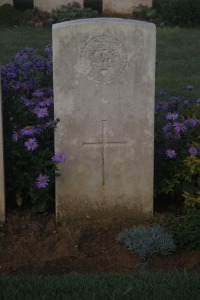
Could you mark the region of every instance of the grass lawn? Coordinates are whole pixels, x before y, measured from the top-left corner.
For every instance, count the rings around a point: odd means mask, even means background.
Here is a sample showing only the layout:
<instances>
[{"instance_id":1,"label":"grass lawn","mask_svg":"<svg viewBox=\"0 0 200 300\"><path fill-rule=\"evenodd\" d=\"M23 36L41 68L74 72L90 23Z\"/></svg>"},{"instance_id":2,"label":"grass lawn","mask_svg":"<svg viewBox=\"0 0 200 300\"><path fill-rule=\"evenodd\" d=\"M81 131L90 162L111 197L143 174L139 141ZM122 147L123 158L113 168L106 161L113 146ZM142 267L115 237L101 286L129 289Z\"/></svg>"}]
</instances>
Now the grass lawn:
<instances>
[{"instance_id":1,"label":"grass lawn","mask_svg":"<svg viewBox=\"0 0 200 300\"><path fill-rule=\"evenodd\" d=\"M173 91L185 89L186 84L192 84L195 88L197 93L200 95L200 51L199 53L200 45L200 28L192 29L170 28L157 29L157 60L161 61L161 65L157 68L156 87L163 90L167 89Z\"/></svg>"},{"instance_id":2,"label":"grass lawn","mask_svg":"<svg viewBox=\"0 0 200 300\"><path fill-rule=\"evenodd\" d=\"M130 275L114 274L116 275L87 275L73 274L51 277L31 277L19 276L13 277L9 276L0 278L0 295L1 300L30 300L41 299L55 300L59 299L68 300L123 300L127 299L134 300L180 300L186 300L190 299L195 300L199 300L200 286L200 274L196 273L181 273L176 272L172 273L137 273Z\"/></svg>"},{"instance_id":3,"label":"grass lawn","mask_svg":"<svg viewBox=\"0 0 200 300\"><path fill-rule=\"evenodd\" d=\"M0 63L4 64L10 62L11 58L13 55L27 47L35 48L40 49L44 49L42 48L52 42L51 32L51 28L38 28L24 27L8 28L0 27Z\"/></svg>"}]
</instances>

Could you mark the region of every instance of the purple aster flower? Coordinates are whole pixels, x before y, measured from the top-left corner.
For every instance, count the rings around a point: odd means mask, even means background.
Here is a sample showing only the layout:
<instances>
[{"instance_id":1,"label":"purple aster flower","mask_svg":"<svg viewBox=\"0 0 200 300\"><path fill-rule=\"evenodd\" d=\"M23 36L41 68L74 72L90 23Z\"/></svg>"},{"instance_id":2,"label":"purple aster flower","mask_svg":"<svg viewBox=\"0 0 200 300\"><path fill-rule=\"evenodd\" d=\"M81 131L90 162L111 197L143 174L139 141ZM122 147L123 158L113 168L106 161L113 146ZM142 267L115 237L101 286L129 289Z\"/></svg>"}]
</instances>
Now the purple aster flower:
<instances>
[{"instance_id":1,"label":"purple aster flower","mask_svg":"<svg viewBox=\"0 0 200 300\"><path fill-rule=\"evenodd\" d=\"M44 49L44 51L48 52L52 52L52 45L47 45Z\"/></svg>"},{"instance_id":2,"label":"purple aster flower","mask_svg":"<svg viewBox=\"0 0 200 300\"><path fill-rule=\"evenodd\" d=\"M157 102L155 106L156 110L167 110L168 106L168 103L166 102L159 102L158 104Z\"/></svg>"},{"instance_id":3,"label":"purple aster flower","mask_svg":"<svg viewBox=\"0 0 200 300\"><path fill-rule=\"evenodd\" d=\"M28 48L28 47L24 50L29 54L36 54L37 53L37 49L32 48Z\"/></svg>"},{"instance_id":4,"label":"purple aster flower","mask_svg":"<svg viewBox=\"0 0 200 300\"><path fill-rule=\"evenodd\" d=\"M168 149L166 152L167 157L169 157L171 159L175 157L176 157L176 151L171 149Z\"/></svg>"},{"instance_id":5,"label":"purple aster flower","mask_svg":"<svg viewBox=\"0 0 200 300\"><path fill-rule=\"evenodd\" d=\"M169 120L173 120L173 121L177 119L178 119L179 116L178 113L169 113L166 115L166 119Z\"/></svg>"},{"instance_id":6,"label":"purple aster flower","mask_svg":"<svg viewBox=\"0 0 200 300\"><path fill-rule=\"evenodd\" d=\"M173 133L171 132L172 126L172 124L170 123L168 123L162 128L165 135L165 139L168 140L172 138L173 138Z\"/></svg>"},{"instance_id":7,"label":"purple aster flower","mask_svg":"<svg viewBox=\"0 0 200 300\"><path fill-rule=\"evenodd\" d=\"M44 98L41 102L40 101L38 105L41 107L50 106L53 104L53 97L45 98L44 96Z\"/></svg>"},{"instance_id":8,"label":"purple aster flower","mask_svg":"<svg viewBox=\"0 0 200 300\"><path fill-rule=\"evenodd\" d=\"M178 103L179 99L179 98L175 96L171 96L170 98L171 102L176 103Z\"/></svg>"},{"instance_id":9,"label":"purple aster flower","mask_svg":"<svg viewBox=\"0 0 200 300\"><path fill-rule=\"evenodd\" d=\"M38 107L33 110L33 111L37 116L39 118L43 118L47 116L48 116L48 109L46 108L42 108L44 107L40 108Z\"/></svg>"},{"instance_id":10,"label":"purple aster flower","mask_svg":"<svg viewBox=\"0 0 200 300\"><path fill-rule=\"evenodd\" d=\"M176 132L178 133L182 131L183 131L183 132L187 130L187 128L184 123L179 122L175 122L173 125Z\"/></svg>"},{"instance_id":11,"label":"purple aster flower","mask_svg":"<svg viewBox=\"0 0 200 300\"><path fill-rule=\"evenodd\" d=\"M56 163L60 162L64 162L66 159L66 157L64 153L62 152L59 152L55 153L55 154L51 159L52 161Z\"/></svg>"},{"instance_id":12,"label":"purple aster flower","mask_svg":"<svg viewBox=\"0 0 200 300\"><path fill-rule=\"evenodd\" d=\"M20 132L22 136L27 135L33 135L34 133L34 126L24 126L26 127L22 128Z\"/></svg>"},{"instance_id":13,"label":"purple aster flower","mask_svg":"<svg viewBox=\"0 0 200 300\"><path fill-rule=\"evenodd\" d=\"M12 139L15 143L16 142L19 140L20 136L15 130L12 135Z\"/></svg>"},{"instance_id":14,"label":"purple aster flower","mask_svg":"<svg viewBox=\"0 0 200 300\"><path fill-rule=\"evenodd\" d=\"M33 97L42 98L44 97L44 92L40 90L38 90L32 93L32 95Z\"/></svg>"},{"instance_id":15,"label":"purple aster flower","mask_svg":"<svg viewBox=\"0 0 200 300\"><path fill-rule=\"evenodd\" d=\"M171 130L172 126L172 124L171 123L167 123L163 128L164 133L165 133Z\"/></svg>"},{"instance_id":16,"label":"purple aster flower","mask_svg":"<svg viewBox=\"0 0 200 300\"><path fill-rule=\"evenodd\" d=\"M28 151L33 151L38 148L38 143L36 139L37 138L29 138L24 144Z\"/></svg>"},{"instance_id":17,"label":"purple aster flower","mask_svg":"<svg viewBox=\"0 0 200 300\"><path fill-rule=\"evenodd\" d=\"M16 73L11 72L7 72L6 76L7 74L7 78L8 77L12 79L17 77Z\"/></svg>"},{"instance_id":18,"label":"purple aster flower","mask_svg":"<svg viewBox=\"0 0 200 300\"><path fill-rule=\"evenodd\" d=\"M34 60L34 67L37 71L37 69L40 70L44 70L45 68L45 64L41 58L40 57L36 57Z\"/></svg>"},{"instance_id":19,"label":"purple aster flower","mask_svg":"<svg viewBox=\"0 0 200 300\"><path fill-rule=\"evenodd\" d=\"M34 80L30 78L28 78L27 77L26 82L23 83L23 88L28 91L32 89L34 86Z\"/></svg>"},{"instance_id":20,"label":"purple aster flower","mask_svg":"<svg viewBox=\"0 0 200 300\"><path fill-rule=\"evenodd\" d=\"M185 124L189 124L192 128L193 127L199 123L198 120L194 119L189 119L185 121Z\"/></svg>"},{"instance_id":21,"label":"purple aster flower","mask_svg":"<svg viewBox=\"0 0 200 300\"><path fill-rule=\"evenodd\" d=\"M196 147L195 146L191 146L189 149L189 151L190 155L195 156L198 154L198 151Z\"/></svg>"},{"instance_id":22,"label":"purple aster flower","mask_svg":"<svg viewBox=\"0 0 200 300\"><path fill-rule=\"evenodd\" d=\"M187 85L186 88L188 91L192 91L194 87L191 85Z\"/></svg>"},{"instance_id":23,"label":"purple aster flower","mask_svg":"<svg viewBox=\"0 0 200 300\"><path fill-rule=\"evenodd\" d=\"M36 125L34 128L34 134L40 134L44 131L45 127L45 125Z\"/></svg>"},{"instance_id":24,"label":"purple aster flower","mask_svg":"<svg viewBox=\"0 0 200 300\"><path fill-rule=\"evenodd\" d=\"M14 58L20 61L27 59L29 54L34 54L38 51L36 50L31 48L27 48L23 50L16 54Z\"/></svg>"},{"instance_id":25,"label":"purple aster flower","mask_svg":"<svg viewBox=\"0 0 200 300\"><path fill-rule=\"evenodd\" d=\"M28 69L34 64L30 61L26 62L23 64L23 67L26 69Z\"/></svg>"},{"instance_id":26,"label":"purple aster flower","mask_svg":"<svg viewBox=\"0 0 200 300\"><path fill-rule=\"evenodd\" d=\"M25 98L21 99L23 100L24 104L26 107L33 106L35 103L31 100Z\"/></svg>"},{"instance_id":27,"label":"purple aster flower","mask_svg":"<svg viewBox=\"0 0 200 300\"><path fill-rule=\"evenodd\" d=\"M180 133L178 133L176 132L174 136L174 139L178 140L178 139L182 138L181 137Z\"/></svg>"},{"instance_id":28,"label":"purple aster flower","mask_svg":"<svg viewBox=\"0 0 200 300\"><path fill-rule=\"evenodd\" d=\"M189 101L190 103L189 99L185 99L187 100L184 100L183 105L185 106L189 105Z\"/></svg>"},{"instance_id":29,"label":"purple aster flower","mask_svg":"<svg viewBox=\"0 0 200 300\"><path fill-rule=\"evenodd\" d=\"M45 101L47 100L45 98L44 100L39 102L38 105L40 108L46 107L47 106Z\"/></svg>"},{"instance_id":30,"label":"purple aster flower","mask_svg":"<svg viewBox=\"0 0 200 300\"><path fill-rule=\"evenodd\" d=\"M36 178L36 184L38 188L46 188L48 186L49 176L41 174Z\"/></svg>"},{"instance_id":31,"label":"purple aster flower","mask_svg":"<svg viewBox=\"0 0 200 300\"><path fill-rule=\"evenodd\" d=\"M16 59L20 61L27 59L28 55L27 51L25 50L24 50L20 52L15 55L15 59Z\"/></svg>"},{"instance_id":32,"label":"purple aster flower","mask_svg":"<svg viewBox=\"0 0 200 300\"><path fill-rule=\"evenodd\" d=\"M20 82L13 80L10 82L10 86L14 89L18 90L20 87Z\"/></svg>"},{"instance_id":33,"label":"purple aster flower","mask_svg":"<svg viewBox=\"0 0 200 300\"><path fill-rule=\"evenodd\" d=\"M53 64L52 62L47 62L46 65L47 70L52 70Z\"/></svg>"},{"instance_id":34,"label":"purple aster flower","mask_svg":"<svg viewBox=\"0 0 200 300\"><path fill-rule=\"evenodd\" d=\"M197 101L197 103L200 103L200 98L198 98Z\"/></svg>"}]
</instances>

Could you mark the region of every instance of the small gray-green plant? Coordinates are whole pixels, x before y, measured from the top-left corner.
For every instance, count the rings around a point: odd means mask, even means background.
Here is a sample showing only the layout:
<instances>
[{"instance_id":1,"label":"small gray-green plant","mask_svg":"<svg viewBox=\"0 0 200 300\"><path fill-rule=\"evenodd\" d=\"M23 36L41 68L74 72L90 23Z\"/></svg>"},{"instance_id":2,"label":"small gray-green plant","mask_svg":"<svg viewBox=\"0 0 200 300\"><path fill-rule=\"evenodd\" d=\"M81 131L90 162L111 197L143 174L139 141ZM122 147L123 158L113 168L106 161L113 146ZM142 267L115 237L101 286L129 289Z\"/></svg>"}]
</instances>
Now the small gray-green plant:
<instances>
[{"instance_id":1,"label":"small gray-green plant","mask_svg":"<svg viewBox=\"0 0 200 300\"><path fill-rule=\"evenodd\" d=\"M121 231L118 235L117 240L125 244L130 251L144 259L148 260L155 254L164 255L168 255L175 251L176 247L172 234L168 232L162 227L156 223L151 226L146 227L144 226L139 226L131 228L126 228Z\"/></svg>"}]
</instances>

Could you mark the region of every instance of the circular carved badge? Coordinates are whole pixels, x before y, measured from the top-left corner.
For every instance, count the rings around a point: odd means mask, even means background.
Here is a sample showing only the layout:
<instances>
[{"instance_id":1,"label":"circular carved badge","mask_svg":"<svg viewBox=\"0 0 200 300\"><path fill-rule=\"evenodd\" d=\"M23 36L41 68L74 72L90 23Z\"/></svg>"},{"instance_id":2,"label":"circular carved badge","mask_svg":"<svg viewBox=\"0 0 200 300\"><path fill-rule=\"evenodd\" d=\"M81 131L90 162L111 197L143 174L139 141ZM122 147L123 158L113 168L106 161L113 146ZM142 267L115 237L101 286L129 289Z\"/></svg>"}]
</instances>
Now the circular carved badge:
<instances>
[{"instance_id":1,"label":"circular carved badge","mask_svg":"<svg viewBox=\"0 0 200 300\"><path fill-rule=\"evenodd\" d=\"M105 82L113 80L120 76L125 70L127 65L127 54L123 45L119 40L108 35L102 35L94 38L88 41L84 47L81 53L81 62L83 70L83 73L93 80Z\"/></svg>"}]
</instances>

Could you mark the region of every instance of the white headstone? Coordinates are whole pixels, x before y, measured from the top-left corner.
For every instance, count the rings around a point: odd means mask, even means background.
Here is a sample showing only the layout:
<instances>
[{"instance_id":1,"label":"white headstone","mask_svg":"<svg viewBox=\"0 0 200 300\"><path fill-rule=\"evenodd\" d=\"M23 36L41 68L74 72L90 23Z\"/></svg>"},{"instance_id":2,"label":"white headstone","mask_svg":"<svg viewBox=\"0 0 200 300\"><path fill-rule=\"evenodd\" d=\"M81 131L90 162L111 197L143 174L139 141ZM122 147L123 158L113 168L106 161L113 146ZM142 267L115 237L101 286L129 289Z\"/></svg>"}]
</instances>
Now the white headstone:
<instances>
[{"instance_id":1,"label":"white headstone","mask_svg":"<svg viewBox=\"0 0 200 300\"><path fill-rule=\"evenodd\" d=\"M1 66L0 68L0 223L5 222L5 190L4 171L4 163L3 146L3 126L2 107L2 102L1 83Z\"/></svg>"},{"instance_id":2,"label":"white headstone","mask_svg":"<svg viewBox=\"0 0 200 300\"><path fill-rule=\"evenodd\" d=\"M55 134L55 150L67 152L68 161L60 165L61 176L57 178L56 187L56 208L58 220L71 218L132 216L136 214L153 214L153 156L154 134L154 108L156 32L154 24L132 20L101 18L66 22L53 25L54 96L55 116L61 119Z\"/></svg>"},{"instance_id":3,"label":"white headstone","mask_svg":"<svg viewBox=\"0 0 200 300\"><path fill-rule=\"evenodd\" d=\"M150 7L152 6L152 0L103 0L103 13L106 14L124 14L131 15L134 10L140 5L142 5Z\"/></svg>"},{"instance_id":4,"label":"white headstone","mask_svg":"<svg viewBox=\"0 0 200 300\"><path fill-rule=\"evenodd\" d=\"M34 0L34 7L36 7L42 11L45 11L50 12L54 9L56 9L60 7L62 5L66 5L73 2L78 2L83 8L83 0L75 0L77 1L69 0Z\"/></svg>"}]
</instances>

